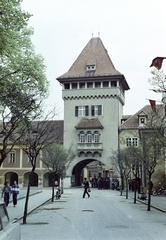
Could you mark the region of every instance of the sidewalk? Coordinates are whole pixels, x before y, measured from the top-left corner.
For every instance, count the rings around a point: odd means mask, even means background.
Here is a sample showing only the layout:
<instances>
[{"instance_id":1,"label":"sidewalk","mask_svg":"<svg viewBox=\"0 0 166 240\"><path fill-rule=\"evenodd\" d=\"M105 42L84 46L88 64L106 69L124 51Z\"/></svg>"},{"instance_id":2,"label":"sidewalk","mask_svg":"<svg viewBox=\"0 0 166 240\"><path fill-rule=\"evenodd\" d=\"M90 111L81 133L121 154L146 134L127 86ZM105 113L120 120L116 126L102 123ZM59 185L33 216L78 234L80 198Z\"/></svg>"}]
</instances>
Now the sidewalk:
<instances>
[{"instance_id":1,"label":"sidewalk","mask_svg":"<svg viewBox=\"0 0 166 240\"><path fill-rule=\"evenodd\" d=\"M28 213L32 212L34 209L50 200L52 195L52 188L44 188L42 189L38 188L34 188L32 187L30 191L30 194L28 204ZM9 215L10 221L13 221L15 219L20 219L23 217L25 202L25 200L27 189L26 188L20 189L20 194L19 192L17 205L18 206L14 207L12 201L12 196L11 196L9 204L7 208L7 210ZM3 201L3 198L0 198L0 203L4 202Z\"/></svg>"},{"instance_id":2,"label":"sidewalk","mask_svg":"<svg viewBox=\"0 0 166 240\"><path fill-rule=\"evenodd\" d=\"M162 196L155 196L151 195L151 207L152 207L158 210L166 213L166 197ZM146 200L142 200L138 198L138 192L136 196L137 196L136 202L137 201L138 201L142 203L147 205L148 203L148 196L147 194L147 198ZM130 198L134 198L134 193L133 191L129 191L129 196ZM125 195L125 192L123 192L123 195Z\"/></svg>"}]
</instances>

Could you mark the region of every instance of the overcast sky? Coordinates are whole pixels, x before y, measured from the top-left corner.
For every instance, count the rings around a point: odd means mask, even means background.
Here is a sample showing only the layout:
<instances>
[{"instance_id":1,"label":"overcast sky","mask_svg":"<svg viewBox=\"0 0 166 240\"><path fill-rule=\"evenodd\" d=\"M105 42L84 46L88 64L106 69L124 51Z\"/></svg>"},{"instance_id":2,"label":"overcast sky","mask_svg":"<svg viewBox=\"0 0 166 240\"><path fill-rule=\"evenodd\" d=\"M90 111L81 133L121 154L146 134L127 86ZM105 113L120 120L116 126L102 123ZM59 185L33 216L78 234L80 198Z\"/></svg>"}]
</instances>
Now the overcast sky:
<instances>
[{"instance_id":1,"label":"overcast sky","mask_svg":"<svg viewBox=\"0 0 166 240\"><path fill-rule=\"evenodd\" d=\"M33 15L29 22L30 26L34 28L34 34L32 41L35 46L36 53L40 53L44 57L47 70L46 74L50 84L50 96L46 104L51 107L56 104L60 112L58 119L63 119L63 110L62 89L56 78L68 71L71 66L93 35L93 37L100 37L116 69L124 75L130 87L130 91L126 91L126 99L123 114L134 114L150 102L146 99L161 100L161 95L149 90L151 87L147 80L151 77L151 73L152 68L149 68L153 58L160 56L166 57L166 0L75 0L23 0L22 8ZM164 60L162 70L166 73L166 60Z\"/></svg>"}]
</instances>

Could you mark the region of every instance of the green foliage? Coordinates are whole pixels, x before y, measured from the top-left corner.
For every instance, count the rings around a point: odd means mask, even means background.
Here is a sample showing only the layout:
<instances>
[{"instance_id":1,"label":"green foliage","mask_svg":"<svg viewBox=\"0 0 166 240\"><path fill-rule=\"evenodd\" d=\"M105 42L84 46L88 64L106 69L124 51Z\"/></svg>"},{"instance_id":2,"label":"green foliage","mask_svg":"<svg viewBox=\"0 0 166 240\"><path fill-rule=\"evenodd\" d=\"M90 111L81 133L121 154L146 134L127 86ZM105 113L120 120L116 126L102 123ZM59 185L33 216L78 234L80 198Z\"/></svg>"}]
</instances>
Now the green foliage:
<instances>
[{"instance_id":1,"label":"green foliage","mask_svg":"<svg viewBox=\"0 0 166 240\"><path fill-rule=\"evenodd\" d=\"M28 21L31 15L21 10L21 4L22 0L1 0L0 3L0 52L0 56L3 55L9 55L13 53L13 49L16 49L18 45L17 40L18 42L19 33L28 23Z\"/></svg>"},{"instance_id":2,"label":"green foliage","mask_svg":"<svg viewBox=\"0 0 166 240\"><path fill-rule=\"evenodd\" d=\"M19 110L19 113L23 112L25 108L29 107L28 112L34 111L35 107L39 110L39 104L43 99L47 97L48 93L48 82L46 78L44 60L42 56L35 54L34 48L31 41L31 37L33 33L33 30L27 27L28 21L31 15L22 11L21 6L21 1L10 1L4 0L0 2L0 33L1 31L0 40L0 84L0 102L5 109L6 107L16 116Z\"/></svg>"},{"instance_id":3,"label":"green foliage","mask_svg":"<svg viewBox=\"0 0 166 240\"><path fill-rule=\"evenodd\" d=\"M48 95L48 82L46 78L44 60L42 56L35 53L34 47L31 41L31 37L33 33L32 29L28 27L28 21L31 15L25 12L21 8L21 0L1 0L0 3L0 107L1 109L0 113L3 124L0 127L1 131L5 132L4 136L2 140L3 145L1 149L1 155L0 164L2 163L7 153L7 144L14 132L20 128L22 132L23 128L30 122L38 117L41 111L43 101Z\"/></svg>"}]
</instances>

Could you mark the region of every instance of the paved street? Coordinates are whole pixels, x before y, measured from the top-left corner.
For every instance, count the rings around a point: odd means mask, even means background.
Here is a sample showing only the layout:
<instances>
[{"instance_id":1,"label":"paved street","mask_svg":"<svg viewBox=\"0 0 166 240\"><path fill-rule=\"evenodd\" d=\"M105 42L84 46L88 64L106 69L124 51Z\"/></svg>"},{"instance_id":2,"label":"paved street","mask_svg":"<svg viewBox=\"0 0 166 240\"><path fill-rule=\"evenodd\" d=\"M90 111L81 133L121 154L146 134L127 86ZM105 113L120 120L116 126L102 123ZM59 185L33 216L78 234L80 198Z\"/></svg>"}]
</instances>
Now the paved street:
<instances>
[{"instance_id":1,"label":"paved street","mask_svg":"<svg viewBox=\"0 0 166 240\"><path fill-rule=\"evenodd\" d=\"M63 240L67 239L72 240L96 239L94 240L109 239L123 239L158 240L166 238L166 216L164 212L151 208L150 212L147 211L147 206L141 202L134 204L132 198L127 199L126 201L125 196L120 196L118 191L108 190L102 190L92 189L91 196L90 198L82 198L83 188L74 188L70 189L66 189L60 200L55 200L53 203L49 201L48 203L42 206L27 217L27 224L22 226L22 220L20 220L23 240L35 239L46 240L59 239ZM30 198L30 202L46 201L47 196L47 200L52 189L44 189L42 192L37 194ZM162 205L162 208L166 210L166 197L152 197L152 203L156 205ZM18 211L16 212L21 206L25 200L19 200L17 208L10 206L8 208L9 213L14 217L13 211L15 211L15 216L18 216Z\"/></svg>"}]
</instances>

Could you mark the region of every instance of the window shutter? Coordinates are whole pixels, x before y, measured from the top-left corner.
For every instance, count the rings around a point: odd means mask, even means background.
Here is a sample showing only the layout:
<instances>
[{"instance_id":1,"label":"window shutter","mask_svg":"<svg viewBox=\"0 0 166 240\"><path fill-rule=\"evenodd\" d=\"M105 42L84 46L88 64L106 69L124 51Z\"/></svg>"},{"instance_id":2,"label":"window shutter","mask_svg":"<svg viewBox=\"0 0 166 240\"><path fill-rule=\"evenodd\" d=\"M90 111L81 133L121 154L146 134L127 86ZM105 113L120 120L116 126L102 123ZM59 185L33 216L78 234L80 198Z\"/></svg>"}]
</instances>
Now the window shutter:
<instances>
[{"instance_id":1,"label":"window shutter","mask_svg":"<svg viewBox=\"0 0 166 240\"><path fill-rule=\"evenodd\" d=\"M91 116L94 116L94 105L92 105L91 108Z\"/></svg>"},{"instance_id":2,"label":"window shutter","mask_svg":"<svg viewBox=\"0 0 166 240\"><path fill-rule=\"evenodd\" d=\"M87 106L85 106L85 116L88 116L89 114L89 107Z\"/></svg>"},{"instance_id":3,"label":"window shutter","mask_svg":"<svg viewBox=\"0 0 166 240\"><path fill-rule=\"evenodd\" d=\"M75 106L75 116L78 116L78 106Z\"/></svg>"},{"instance_id":4,"label":"window shutter","mask_svg":"<svg viewBox=\"0 0 166 240\"><path fill-rule=\"evenodd\" d=\"M98 115L102 115L102 105L98 105Z\"/></svg>"}]
</instances>

